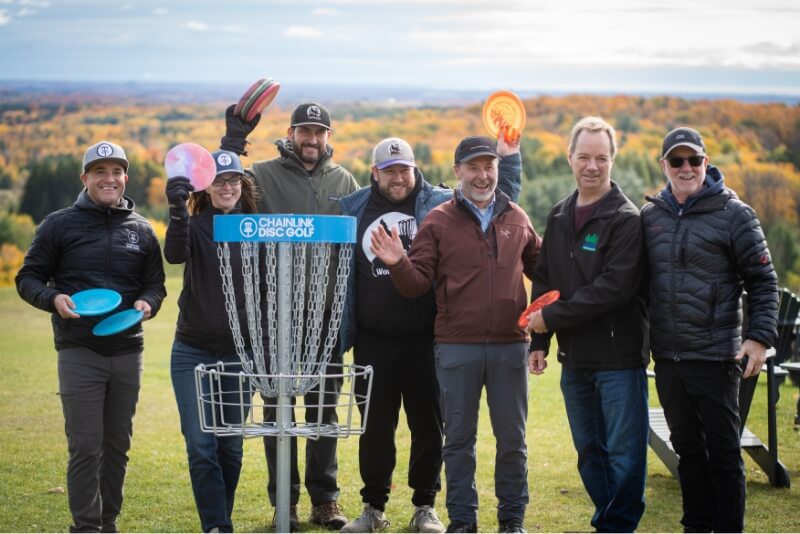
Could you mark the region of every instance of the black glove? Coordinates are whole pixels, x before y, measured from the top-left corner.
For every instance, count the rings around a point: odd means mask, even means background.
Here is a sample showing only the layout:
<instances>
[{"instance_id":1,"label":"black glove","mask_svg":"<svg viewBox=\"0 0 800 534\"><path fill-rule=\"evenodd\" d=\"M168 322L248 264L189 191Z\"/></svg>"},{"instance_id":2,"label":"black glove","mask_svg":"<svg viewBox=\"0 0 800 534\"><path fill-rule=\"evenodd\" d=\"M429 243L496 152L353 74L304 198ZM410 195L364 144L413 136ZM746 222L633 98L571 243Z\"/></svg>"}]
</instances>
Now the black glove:
<instances>
[{"instance_id":1,"label":"black glove","mask_svg":"<svg viewBox=\"0 0 800 534\"><path fill-rule=\"evenodd\" d=\"M166 194L169 205L169 213L171 219L179 220L188 217L187 202L190 192L194 191L194 187L191 184L188 178L182 176L178 176L169 179L166 186Z\"/></svg>"},{"instance_id":2,"label":"black glove","mask_svg":"<svg viewBox=\"0 0 800 534\"><path fill-rule=\"evenodd\" d=\"M242 117L233 113L235 105L230 105L226 110L225 118L226 120L226 135L221 138L220 149L231 151L241 155L247 155L245 148L247 144L246 137L254 130L261 118L261 114L257 114L251 121L247 121Z\"/></svg>"}]
</instances>

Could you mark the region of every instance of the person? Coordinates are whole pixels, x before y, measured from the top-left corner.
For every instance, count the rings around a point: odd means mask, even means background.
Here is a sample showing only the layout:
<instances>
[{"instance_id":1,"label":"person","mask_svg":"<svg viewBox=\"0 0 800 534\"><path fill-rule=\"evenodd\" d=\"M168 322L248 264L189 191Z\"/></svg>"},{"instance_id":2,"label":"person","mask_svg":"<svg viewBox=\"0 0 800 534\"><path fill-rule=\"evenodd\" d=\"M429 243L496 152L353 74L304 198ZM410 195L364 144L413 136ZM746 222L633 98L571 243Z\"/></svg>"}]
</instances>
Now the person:
<instances>
[{"instance_id":1,"label":"person","mask_svg":"<svg viewBox=\"0 0 800 534\"><path fill-rule=\"evenodd\" d=\"M93 327L104 317L80 316L70 295L79 291L97 288L111 289L121 294L122 301L118 309L133 308L142 312L144 321L155 317L166 294L165 279L159 243L150 223L134 211L134 201L124 195L129 163L123 147L108 141L101 141L87 148L83 158L81 180L84 187L73 205L50 214L41 222L16 278L17 291L24 300L35 307L51 313L54 338L58 359L59 397L62 403L68 447L67 482L69 506L73 522L71 532L116 532L123 501L123 488L143 367L143 331L141 322L117 334L100 337L92 334Z\"/></svg>"},{"instance_id":2,"label":"person","mask_svg":"<svg viewBox=\"0 0 800 534\"><path fill-rule=\"evenodd\" d=\"M443 450L447 486L448 532L477 532L478 497L475 484L477 424L482 388L486 388L491 421L496 440L495 487L498 503L499 530L503 532L524 532L523 520L528 500L525 430L528 392L526 367L529 337L516 323L526 304L526 293L522 276L532 277L541 242L524 211L496 188L499 156L494 142L486 137L466 137L456 148L454 170L458 183L454 198L431 210L423 222L406 256L397 226L391 227L391 236L380 224L372 233L371 250L388 268L392 280L400 294L408 298L420 297L434 287L437 310L435 321L435 355L445 439Z\"/></svg>"},{"instance_id":3,"label":"person","mask_svg":"<svg viewBox=\"0 0 800 534\"><path fill-rule=\"evenodd\" d=\"M745 504L745 475L740 446L741 422L738 403L739 379L756 375L765 361L767 348L775 344L777 337L778 280L756 212L726 186L720 169L710 164L704 141L696 130L683 126L670 131L662 142L661 165L668 182L664 189L649 198L641 212L650 271L649 298L651 352L654 360L657 391L670 432L670 440L679 458L678 468L683 504L682 524L686 531L742 532L744 526ZM747 326L742 328L742 290L747 290Z\"/></svg>"},{"instance_id":4,"label":"person","mask_svg":"<svg viewBox=\"0 0 800 534\"><path fill-rule=\"evenodd\" d=\"M332 161L334 151L328 143L333 134L330 112L318 102L308 102L300 105L293 111L286 137L275 142L280 156L270 160L256 162L246 171L263 193L257 209L264 213L286 213L328 215L341 215L339 199L358 189L358 185L351 173ZM305 484L311 500L311 522L326 528L340 529L348 522L338 502L339 490L337 479L336 439L331 436L306 442ZM306 421L332 425L338 421L335 409L341 385L341 378L329 378L321 400L318 386L305 395ZM260 113L250 122L233 113L234 105L226 110L226 134L221 141L221 148L246 155L246 138L260 120ZM297 512L300 489L296 438L291 438L290 528L296 531L300 527ZM264 441L269 477L267 494L274 508L276 498L276 466L277 438L265 436ZM333 299L334 284L329 283L327 289L322 339L326 338ZM329 279L334 280L339 258L335 248L330 261ZM265 409L265 421L275 421L275 406ZM342 364L339 349L335 346L331 364ZM315 407L323 405L321 421Z\"/></svg>"},{"instance_id":5,"label":"person","mask_svg":"<svg viewBox=\"0 0 800 534\"><path fill-rule=\"evenodd\" d=\"M531 372L543 371L552 334L557 334L558 358L562 368L560 382L573 441L578 457L578 471L595 508L590 525L599 532L633 532L645 509L646 460L648 441L648 389L645 368L649 359L646 337L646 304L644 296L643 234L639 211L610 177L617 149L614 128L600 117L584 117L572 129L567 158L577 185L576 190L556 204L549 213L543 242L532 285L534 299L552 289L561 292L558 301L530 315L528 329L533 332L529 363Z\"/></svg>"},{"instance_id":6,"label":"person","mask_svg":"<svg viewBox=\"0 0 800 534\"><path fill-rule=\"evenodd\" d=\"M367 425L359 440L359 467L363 484L361 494L364 505L363 513L344 527L341 532L370 532L386 528L389 524L385 512L392 483L392 473L396 464L395 432L402 402L411 434L408 478L414 509L409 527L418 532L443 532L444 528L435 509L435 498L441 488L440 475L442 460L442 423L433 357L434 296L432 289L415 299L404 299L393 286L386 266L370 250L371 231L380 225L386 228L398 225L404 249L408 249L417 232L418 227L431 209L453 197L453 190L433 186L426 181L416 162L412 147L402 138L387 138L376 144L372 154L371 184L342 199L342 213L357 218L356 252L352 257L341 331L342 352L353 348L354 364L374 367ZM518 139L514 144L498 141L498 152L502 157L499 168L499 186L516 200L519 194L521 164ZM356 384L356 395L367 395L367 381L359 380Z\"/></svg>"},{"instance_id":7,"label":"person","mask_svg":"<svg viewBox=\"0 0 800 534\"><path fill-rule=\"evenodd\" d=\"M252 213L256 211L257 194L251 178L245 176L237 153L220 150L212 154L216 168L215 176L207 190L191 193L194 189L186 177L170 177L166 187L170 218L164 246L165 259L172 264L184 263L183 287L178 301L179 313L171 357L171 378L180 416L181 430L185 440L192 488L202 531L233 532L232 514L235 495L242 464L243 440L241 435L222 437L201 430L195 367L201 365L231 364L232 372L237 372L240 360L229 325L216 245L213 239L213 221L215 216L231 213ZM235 377L221 375L220 386L226 407L216 414L217 420L224 420L232 424L242 423L241 416L247 417L248 405L240 412L239 382ZM246 316L239 245L232 243L234 250L230 255L231 267L239 318ZM212 421L211 407L207 406L204 420Z\"/></svg>"}]
</instances>

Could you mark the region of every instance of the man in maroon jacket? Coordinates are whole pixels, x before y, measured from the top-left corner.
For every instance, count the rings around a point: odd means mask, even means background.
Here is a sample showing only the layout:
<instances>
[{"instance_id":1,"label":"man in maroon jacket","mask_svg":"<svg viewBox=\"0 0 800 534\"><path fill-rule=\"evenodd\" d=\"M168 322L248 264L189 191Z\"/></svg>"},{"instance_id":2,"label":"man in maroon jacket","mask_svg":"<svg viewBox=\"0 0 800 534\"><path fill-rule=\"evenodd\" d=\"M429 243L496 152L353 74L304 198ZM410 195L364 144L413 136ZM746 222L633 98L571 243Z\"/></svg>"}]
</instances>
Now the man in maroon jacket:
<instances>
[{"instance_id":1,"label":"man in maroon jacket","mask_svg":"<svg viewBox=\"0 0 800 534\"><path fill-rule=\"evenodd\" d=\"M444 459L447 484L448 532L477 532L478 499L475 483L475 451L479 405L482 389L486 388L491 420L497 443L495 478L500 532L524 532L523 521L528 500L525 429L527 414L527 334L517 326L517 318L525 308L527 300L522 275L531 278L541 242L524 211L497 190L498 158L495 142L485 137L466 137L456 148L454 171L459 183L454 198L432 210L422 224L406 257L396 226L389 235L381 226L373 233L372 250L388 267L394 284L403 296L413 298L425 293L435 283L437 311L435 326L436 345L436 369L445 429Z\"/></svg>"}]
</instances>

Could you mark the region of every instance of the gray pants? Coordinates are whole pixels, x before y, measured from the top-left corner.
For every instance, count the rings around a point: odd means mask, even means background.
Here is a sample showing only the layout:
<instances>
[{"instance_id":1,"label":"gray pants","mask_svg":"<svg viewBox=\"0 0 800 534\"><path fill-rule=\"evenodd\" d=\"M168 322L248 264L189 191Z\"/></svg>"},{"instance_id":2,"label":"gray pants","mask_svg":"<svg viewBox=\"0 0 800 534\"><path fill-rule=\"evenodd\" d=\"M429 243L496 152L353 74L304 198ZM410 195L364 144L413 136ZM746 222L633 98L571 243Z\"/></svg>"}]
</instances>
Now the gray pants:
<instances>
[{"instance_id":1,"label":"gray pants","mask_svg":"<svg viewBox=\"0 0 800 534\"><path fill-rule=\"evenodd\" d=\"M450 520L477 524L478 496L475 483L477 428L480 398L485 385L491 422L496 442L495 477L495 493L498 500L498 519L503 522L512 519L523 519L528 501L527 472L527 450L525 436L528 396L527 343L504 344L439 344L436 348L436 372L440 387L440 400L444 423L445 444L443 450L447 488L447 507Z\"/></svg>"},{"instance_id":2,"label":"gray pants","mask_svg":"<svg viewBox=\"0 0 800 534\"><path fill-rule=\"evenodd\" d=\"M139 393L143 363L142 352L110 357L102 356L86 348L72 348L58 351L59 394L62 402L69 455L67 471L67 484L70 510L74 524L70 531L97 531L114 528L123 500L123 487L132 435L132 422Z\"/></svg>"}]
</instances>

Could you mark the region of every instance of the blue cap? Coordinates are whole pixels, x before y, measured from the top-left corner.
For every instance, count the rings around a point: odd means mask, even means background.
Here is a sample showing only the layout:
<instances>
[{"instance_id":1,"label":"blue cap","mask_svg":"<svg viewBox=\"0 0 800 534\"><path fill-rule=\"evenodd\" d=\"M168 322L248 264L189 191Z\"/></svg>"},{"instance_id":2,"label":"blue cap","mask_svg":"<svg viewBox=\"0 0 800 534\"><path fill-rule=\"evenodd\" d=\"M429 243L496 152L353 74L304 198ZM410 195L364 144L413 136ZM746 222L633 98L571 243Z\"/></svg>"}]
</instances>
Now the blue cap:
<instances>
[{"instance_id":1,"label":"blue cap","mask_svg":"<svg viewBox=\"0 0 800 534\"><path fill-rule=\"evenodd\" d=\"M212 153L212 156L215 162L216 168L216 172L215 176L230 172L238 173L243 175L244 173L239 156L234 152L223 150L219 150Z\"/></svg>"}]
</instances>

